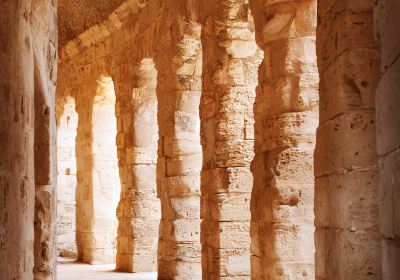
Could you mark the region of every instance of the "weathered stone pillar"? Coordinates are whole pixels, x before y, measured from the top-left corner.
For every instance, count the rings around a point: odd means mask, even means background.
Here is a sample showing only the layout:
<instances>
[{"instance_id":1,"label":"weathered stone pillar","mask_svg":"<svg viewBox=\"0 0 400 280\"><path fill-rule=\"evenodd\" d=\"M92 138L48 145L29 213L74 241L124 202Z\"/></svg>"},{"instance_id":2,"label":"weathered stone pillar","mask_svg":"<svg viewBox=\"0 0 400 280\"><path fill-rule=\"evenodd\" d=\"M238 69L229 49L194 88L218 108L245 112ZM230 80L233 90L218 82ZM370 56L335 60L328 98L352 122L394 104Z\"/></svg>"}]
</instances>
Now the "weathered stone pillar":
<instances>
[{"instance_id":1,"label":"weathered stone pillar","mask_svg":"<svg viewBox=\"0 0 400 280\"><path fill-rule=\"evenodd\" d=\"M55 96L57 72L57 35L56 8L53 1L49 0L32 2L32 24L33 42L32 46L34 53L34 110L35 114L34 149L35 185L34 243L34 251L35 263L33 271L35 280L50 279L56 279L56 185L57 181L56 158L56 119Z\"/></svg>"},{"instance_id":2,"label":"weathered stone pillar","mask_svg":"<svg viewBox=\"0 0 400 280\"><path fill-rule=\"evenodd\" d=\"M162 218L160 224L160 237L158 245L158 279L201 279L200 217L200 176L202 156L201 154L199 108L201 89L201 59L200 26L182 18L175 21L173 27L166 24L161 27L159 34L163 34L157 44L158 50L155 58L155 62L158 73L157 95L158 99L158 115L159 135L157 181L158 190L161 201ZM168 20L177 15L169 15Z\"/></svg>"},{"instance_id":3,"label":"weathered stone pillar","mask_svg":"<svg viewBox=\"0 0 400 280\"><path fill-rule=\"evenodd\" d=\"M56 279L56 177L56 128L55 105L55 83L49 87L46 84L46 77L40 75L45 75L50 72L41 73L35 68L35 95L34 100L35 106L35 142L34 151L35 173L35 183L36 187L35 196L35 206L34 229L35 233L34 250L35 258L34 279Z\"/></svg>"},{"instance_id":4,"label":"weathered stone pillar","mask_svg":"<svg viewBox=\"0 0 400 280\"><path fill-rule=\"evenodd\" d=\"M157 271L157 243L161 209L159 200L157 197L156 176L158 128L157 123L157 100L156 91L157 73L151 59L144 59L137 67L127 66L135 69L133 74L119 70L118 83L125 83L124 87L117 85L118 135L119 162L122 185L122 191L117 213L119 221L117 255L117 270L133 272Z\"/></svg>"},{"instance_id":5,"label":"weathered stone pillar","mask_svg":"<svg viewBox=\"0 0 400 280\"><path fill-rule=\"evenodd\" d=\"M378 214L378 180L374 99L379 75L379 54L374 41L373 0L358 1L354 0L338 1L322 0L318 5L317 52L320 80L320 122L317 135L317 144L315 156L315 168L316 184L315 188L316 240L316 279L381 279L381 259Z\"/></svg>"},{"instance_id":6,"label":"weathered stone pillar","mask_svg":"<svg viewBox=\"0 0 400 280\"><path fill-rule=\"evenodd\" d=\"M0 269L3 279L32 279L34 262L33 249L34 236L33 232L35 187L34 176L34 77L31 31L29 19L22 15L28 13L31 1L1 1L0 6L0 35L1 41L0 62L2 66L0 70L1 77L0 82L0 143L0 199L1 203L0 212Z\"/></svg>"},{"instance_id":7,"label":"weathered stone pillar","mask_svg":"<svg viewBox=\"0 0 400 280\"><path fill-rule=\"evenodd\" d=\"M254 132L253 102L254 104L258 67L261 61L261 53L256 46L253 20L247 0L225 1L207 1L203 3L204 25L202 34L203 54L203 90L201 100L201 131L203 151L203 167L201 179L201 212L202 224L201 231L203 279L219 279L223 278L248 279L250 275L250 199L253 182L250 170L250 163L253 158Z\"/></svg>"},{"instance_id":8,"label":"weathered stone pillar","mask_svg":"<svg viewBox=\"0 0 400 280\"><path fill-rule=\"evenodd\" d=\"M251 250L252 254L252 279L314 279L314 256L313 195L314 191L313 160L316 130L318 123L318 77L315 44L316 14L316 1L255 1L250 1L255 16L258 45L264 50L264 59L259 71L259 83L254 111L255 117L255 156L252 166L254 181L251 206L252 216L251 234L252 238Z\"/></svg>"},{"instance_id":9,"label":"weathered stone pillar","mask_svg":"<svg viewBox=\"0 0 400 280\"><path fill-rule=\"evenodd\" d=\"M93 264L100 263L113 263L115 259L115 248L117 227L116 212L120 190L116 142L115 94L113 82L110 77L102 76L96 81L83 86L79 89L84 94L77 98L77 111L79 116L76 149L78 181L77 198L77 235L78 257L81 261Z\"/></svg>"},{"instance_id":10,"label":"weathered stone pillar","mask_svg":"<svg viewBox=\"0 0 400 280\"><path fill-rule=\"evenodd\" d=\"M400 161L400 78L400 2L395 0L387 0L385 1L375 1L376 5L375 12L375 30L377 30L377 38L380 44L381 54L381 78L378 86L376 100L377 132L377 147L379 159L379 184L380 222L382 253L382 269L383 279L400 279Z\"/></svg>"},{"instance_id":11,"label":"weathered stone pillar","mask_svg":"<svg viewBox=\"0 0 400 280\"><path fill-rule=\"evenodd\" d=\"M54 252L55 242L55 198L54 194L55 172L54 150L55 146L55 103L54 99L56 70L56 40L55 7L51 1L34 2L28 1L3 1L0 5L0 62L2 66L0 70L1 77L0 82L0 193L0 273L2 279L55 279L55 256Z\"/></svg>"}]
</instances>

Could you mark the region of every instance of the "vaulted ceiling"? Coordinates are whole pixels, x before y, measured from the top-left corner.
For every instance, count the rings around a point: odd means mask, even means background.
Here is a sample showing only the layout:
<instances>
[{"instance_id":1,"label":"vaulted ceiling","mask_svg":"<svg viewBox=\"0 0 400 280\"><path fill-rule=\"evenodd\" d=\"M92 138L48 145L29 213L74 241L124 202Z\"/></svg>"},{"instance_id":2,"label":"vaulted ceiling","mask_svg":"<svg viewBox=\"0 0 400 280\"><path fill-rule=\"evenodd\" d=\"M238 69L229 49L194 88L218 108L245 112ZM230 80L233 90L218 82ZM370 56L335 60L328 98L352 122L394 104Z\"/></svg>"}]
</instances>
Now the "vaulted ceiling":
<instances>
[{"instance_id":1,"label":"vaulted ceiling","mask_svg":"<svg viewBox=\"0 0 400 280\"><path fill-rule=\"evenodd\" d=\"M69 41L90 27L105 20L124 0L58 0L58 18L59 40L59 47L63 47Z\"/></svg>"}]
</instances>

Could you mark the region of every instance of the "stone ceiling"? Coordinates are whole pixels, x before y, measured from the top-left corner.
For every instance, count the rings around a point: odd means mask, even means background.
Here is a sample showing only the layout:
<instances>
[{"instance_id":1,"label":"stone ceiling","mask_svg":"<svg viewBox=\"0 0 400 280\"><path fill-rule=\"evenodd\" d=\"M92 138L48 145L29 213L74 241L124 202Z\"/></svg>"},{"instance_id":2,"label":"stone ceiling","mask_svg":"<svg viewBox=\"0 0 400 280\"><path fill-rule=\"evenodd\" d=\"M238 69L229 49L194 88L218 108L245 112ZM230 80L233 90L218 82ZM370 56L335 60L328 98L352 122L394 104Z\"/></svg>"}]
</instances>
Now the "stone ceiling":
<instances>
[{"instance_id":1,"label":"stone ceiling","mask_svg":"<svg viewBox=\"0 0 400 280\"><path fill-rule=\"evenodd\" d=\"M58 0L58 18L59 40L59 48L65 46L67 42L75 37L90 27L105 20L124 0Z\"/></svg>"}]
</instances>

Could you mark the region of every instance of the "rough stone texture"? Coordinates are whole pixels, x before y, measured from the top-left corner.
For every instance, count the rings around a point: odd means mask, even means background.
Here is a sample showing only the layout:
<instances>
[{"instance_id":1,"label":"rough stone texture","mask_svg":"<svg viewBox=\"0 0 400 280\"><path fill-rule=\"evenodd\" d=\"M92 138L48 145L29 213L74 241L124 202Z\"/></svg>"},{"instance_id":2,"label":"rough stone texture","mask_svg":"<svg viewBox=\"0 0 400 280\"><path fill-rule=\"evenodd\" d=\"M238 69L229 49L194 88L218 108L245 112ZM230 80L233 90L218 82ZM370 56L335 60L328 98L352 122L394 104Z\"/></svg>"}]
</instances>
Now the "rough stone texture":
<instances>
[{"instance_id":1,"label":"rough stone texture","mask_svg":"<svg viewBox=\"0 0 400 280\"><path fill-rule=\"evenodd\" d=\"M32 1L31 5L32 13L32 21L34 73L34 147L35 191L34 236L34 249L35 265L33 270L34 274L34 279L56 279L56 177L56 120L55 95L57 71L56 65L57 53L57 41L56 8L53 1Z\"/></svg>"},{"instance_id":2,"label":"rough stone texture","mask_svg":"<svg viewBox=\"0 0 400 280\"><path fill-rule=\"evenodd\" d=\"M257 42L264 51L264 59L259 72L259 84L254 108L255 128L255 156L252 166L254 181L251 209L252 213L252 222L251 229L252 241L251 245L252 259L251 265L252 279L314 279L313 206L314 177L313 172L313 156L316 130L318 123L318 77L315 44L316 10L316 1L256 1L251 1L252 10L255 16Z\"/></svg>"},{"instance_id":3,"label":"rough stone texture","mask_svg":"<svg viewBox=\"0 0 400 280\"><path fill-rule=\"evenodd\" d=\"M95 2L92 0L58 0L58 20L57 20L59 28L59 46L63 48L68 41L73 39L81 33L106 20L114 10L118 8L120 4L124 2L124 0L96 0Z\"/></svg>"},{"instance_id":4,"label":"rough stone texture","mask_svg":"<svg viewBox=\"0 0 400 280\"><path fill-rule=\"evenodd\" d=\"M248 1L240 0L230 1L206 1L200 6L204 18L202 35L203 53L203 89L200 108L201 124L201 132L203 151L203 167L201 175L201 215L202 221L201 230L203 279L250 279L250 200L253 179L250 170L250 163L253 158L254 134L254 126L253 106L257 81L257 72L261 59L261 52L256 45L253 19L250 13Z\"/></svg>"},{"instance_id":5,"label":"rough stone texture","mask_svg":"<svg viewBox=\"0 0 400 280\"><path fill-rule=\"evenodd\" d=\"M377 148L379 160L379 191L380 213L380 223L382 254L382 269L383 279L400 279L400 229L400 126L400 115L399 111L400 105L400 35L400 2L392 0L381 0L376 2L375 14L376 30L376 39L380 43L381 53L381 77L378 86L376 100L377 134Z\"/></svg>"},{"instance_id":6,"label":"rough stone texture","mask_svg":"<svg viewBox=\"0 0 400 280\"><path fill-rule=\"evenodd\" d=\"M0 4L1 16L0 39L1 84L0 103L2 108L0 115L0 182L1 190L0 199L1 203L0 214L0 268L2 279L55 279L55 169L55 80L57 72L55 62L57 51L57 30L55 22L55 4L51 1L4 1Z\"/></svg>"},{"instance_id":7,"label":"rough stone texture","mask_svg":"<svg viewBox=\"0 0 400 280\"><path fill-rule=\"evenodd\" d=\"M158 129L157 118L157 102L156 91L157 73L152 59L143 59L136 67L132 67L132 75L128 75L131 81L126 79L126 73L120 69L117 81L118 102L117 107L117 112L119 132L117 139L119 154L120 172L122 180L122 192L117 214L119 220L117 258L117 270L133 272L157 271L157 253L158 231L161 210L159 200L157 196L156 176Z\"/></svg>"},{"instance_id":8,"label":"rough stone texture","mask_svg":"<svg viewBox=\"0 0 400 280\"><path fill-rule=\"evenodd\" d=\"M58 255L65 257L77 257L76 236L76 192L77 180L75 148L75 144L78 124L78 116L75 110L75 100L71 97L67 97L63 99L58 98L57 107L57 114L58 118L57 129L57 212L57 249Z\"/></svg>"},{"instance_id":9,"label":"rough stone texture","mask_svg":"<svg viewBox=\"0 0 400 280\"><path fill-rule=\"evenodd\" d=\"M78 121L76 141L76 171L77 175L76 198L76 241L78 252L78 259L88 263L113 263L115 259L115 252L117 232L117 225L116 212L120 190L120 185L118 173L117 146L116 148L117 122L115 114L115 99L114 84L103 67L98 62L78 67L74 61L75 68L68 64L60 64L57 94L58 101L72 96L76 103L76 111L78 115ZM75 74L79 72L79 78Z\"/></svg>"},{"instance_id":10,"label":"rough stone texture","mask_svg":"<svg viewBox=\"0 0 400 280\"><path fill-rule=\"evenodd\" d=\"M100 75L97 81L93 77L78 89L85 94L77 95L77 112L79 117L76 147L77 161L77 175L78 181L76 199L77 231L78 259L88 263L113 263L115 259L116 227L116 211L120 186L118 172L117 153L115 138L117 134L115 112L115 99L114 86L110 78Z\"/></svg>"},{"instance_id":11,"label":"rough stone texture","mask_svg":"<svg viewBox=\"0 0 400 280\"><path fill-rule=\"evenodd\" d=\"M152 143L144 133L144 118L149 115L150 131L154 130L154 107L158 101L157 111L158 134L157 191L161 201L162 218L159 228L158 261L159 279L201 279L200 216L200 184L201 156L199 106L201 90L201 66L200 25L195 23L195 15L190 3L171 1L163 4L154 0L147 6L134 1L124 2L99 28L86 31L70 42L60 52L59 97L73 95L77 92L90 92L88 82L99 73L109 72L115 82L117 103L118 135L117 139L120 175L122 188L122 199L119 205L119 243L117 255L118 270L136 271L154 268L154 257L152 243L157 234L157 202L154 198L154 177L152 164L155 160ZM77 94L77 111L79 115L79 122L86 123L80 116L87 113L88 99ZM141 84L147 80L143 75L152 74L151 80L157 78L157 102L148 96L154 93L154 84L145 90ZM147 74L138 67L144 60L149 61L154 60L154 69ZM79 174L79 154L83 153L77 146ZM103 25L107 27L108 32L101 32ZM146 179L142 177L143 172L147 172ZM147 139L145 147L142 138ZM141 233L136 232L141 226Z\"/></svg>"},{"instance_id":12,"label":"rough stone texture","mask_svg":"<svg viewBox=\"0 0 400 280\"><path fill-rule=\"evenodd\" d=\"M315 188L316 240L316 279L382 279L381 272L378 211L378 175L374 100L379 74L379 53L374 40L373 1L358 1L354 0L340 1L323 0L319 2L318 10L317 49L318 64L320 76L320 123L317 135L317 146L315 156L315 166L316 184Z\"/></svg>"},{"instance_id":13,"label":"rough stone texture","mask_svg":"<svg viewBox=\"0 0 400 280\"><path fill-rule=\"evenodd\" d=\"M202 158L200 140L200 126L199 109L201 90L201 79L202 53L200 39L200 25L192 23L188 17L180 19L175 10L166 11L162 23L168 22L168 17L172 18L171 25L162 25L160 31L163 35L158 43L160 48L155 57L158 74L158 84L157 88L159 136L157 181L162 210L162 216L160 224L160 239L158 245L158 279L201 279L200 218L200 175Z\"/></svg>"},{"instance_id":14,"label":"rough stone texture","mask_svg":"<svg viewBox=\"0 0 400 280\"><path fill-rule=\"evenodd\" d=\"M57 52L55 0L15 1L5 0L0 5L0 175L0 279L54 279L56 247L56 153L58 157L58 249L61 254L75 254L88 263L113 262L116 258L118 270L133 272L158 269L158 279L399 279L399 161L399 32L400 4L393 0L318 0L318 18L315 0L159 0L61 1L60 15L72 15L60 19L62 41L60 45L57 104L54 96ZM313 207L316 214L315 251L314 246ZM58 117L58 146L56 142L56 109ZM320 77L318 98L317 57ZM320 108L317 138L315 133ZM118 193L122 194L117 208ZM313 155L316 138L315 161Z\"/></svg>"}]
</instances>

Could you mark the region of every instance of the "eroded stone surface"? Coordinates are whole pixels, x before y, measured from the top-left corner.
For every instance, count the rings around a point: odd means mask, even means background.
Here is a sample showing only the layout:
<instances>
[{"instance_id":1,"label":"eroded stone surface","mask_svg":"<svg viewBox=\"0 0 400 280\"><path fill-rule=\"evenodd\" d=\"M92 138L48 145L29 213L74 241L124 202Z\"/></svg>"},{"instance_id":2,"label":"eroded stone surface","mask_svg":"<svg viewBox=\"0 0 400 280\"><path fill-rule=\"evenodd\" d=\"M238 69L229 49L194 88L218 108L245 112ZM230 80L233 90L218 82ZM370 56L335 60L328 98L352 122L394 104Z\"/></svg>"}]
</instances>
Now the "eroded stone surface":
<instances>
[{"instance_id":1,"label":"eroded stone surface","mask_svg":"<svg viewBox=\"0 0 400 280\"><path fill-rule=\"evenodd\" d=\"M202 261L203 279L248 279L250 275L250 205L252 178L250 171L250 163L253 158L254 134L254 124L253 105L255 98L255 90L257 83L257 73L262 55L256 44L253 18L250 12L248 1L219 1L222 3L213 3L205 1L201 7L204 18L202 40L203 50L203 88L200 107L202 144L203 148L203 167L201 175L201 211Z\"/></svg>"},{"instance_id":2,"label":"eroded stone surface","mask_svg":"<svg viewBox=\"0 0 400 280\"><path fill-rule=\"evenodd\" d=\"M400 127L399 113L400 97L399 98L400 84L399 78L400 72L400 63L399 36L393 36L393 34L399 34L400 30L399 20L400 18L400 2L388 0L376 2L375 11L377 26L375 26L376 36L381 49L381 76L378 85L376 96L377 144L379 176L379 198L380 226L382 253L382 273L383 279L396 279L400 277L400 269L397 264L400 260L400 184L399 180L400 172L400 156L399 151L400 143L399 139Z\"/></svg>"},{"instance_id":3,"label":"eroded stone surface","mask_svg":"<svg viewBox=\"0 0 400 280\"><path fill-rule=\"evenodd\" d=\"M319 19L317 31L317 53L320 76L320 123L317 136L317 146L315 156L315 167L316 183L315 187L316 241L316 279L347 279L350 274L352 279L382 279L380 255L378 204L378 173L376 143L375 109L374 98L379 75L379 54L374 38L373 1L320 1L318 13Z\"/></svg>"},{"instance_id":4,"label":"eroded stone surface","mask_svg":"<svg viewBox=\"0 0 400 280\"><path fill-rule=\"evenodd\" d=\"M399 279L399 219L398 87L399 62L398 33L399 4L393 0L366 1L350 0L296 1L264 0L153 0L99 1L95 4L85 0L61 1L60 14L74 14L74 18L60 18L61 26L57 104L54 99L57 45L54 0L2 2L0 22L0 107L0 202L0 267L2 279L54 279L56 249L62 254L78 254L79 258L90 263L117 262L118 270L133 272L158 269L158 279ZM58 164L58 221L56 230L56 160ZM58 145L56 141L56 109L58 117Z\"/></svg>"},{"instance_id":5,"label":"eroded stone surface","mask_svg":"<svg viewBox=\"0 0 400 280\"><path fill-rule=\"evenodd\" d=\"M55 3L51 1L27 1L11 2L7 1L0 4L1 14L0 42L1 48L0 61L3 66L1 70L1 91L0 136L1 148L0 157L1 205L0 248L1 252L0 263L1 274L3 279L55 279L55 222L56 218L55 203L56 164L55 157L55 97L57 42L57 29L55 21Z\"/></svg>"},{"instance_id":6,"label":"eroded stone surface","mask_svg":"<svg viewBox=\"0 0 400 280\"><path fill-rule=\"evenodd\" d=\"M315 51L316 1L266 1L251 1L251 6L255 16L255 24L258 43L264 52L264 58L259 71L259 83L254 108L255 128L255 157L252 163L252 170L254 178L251 209L252 213L251 235L252 269L252 279L314 279L314 250L313 233L314 177L313 173L314 165L313 157L318 119L318 81L317 60Z\"/></svg>"}]
</instances>

